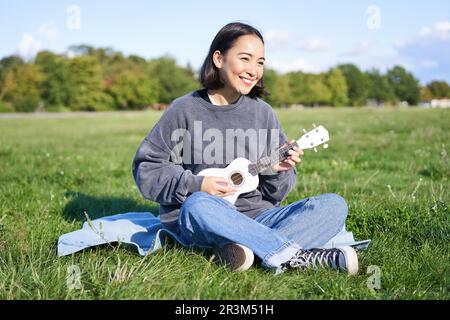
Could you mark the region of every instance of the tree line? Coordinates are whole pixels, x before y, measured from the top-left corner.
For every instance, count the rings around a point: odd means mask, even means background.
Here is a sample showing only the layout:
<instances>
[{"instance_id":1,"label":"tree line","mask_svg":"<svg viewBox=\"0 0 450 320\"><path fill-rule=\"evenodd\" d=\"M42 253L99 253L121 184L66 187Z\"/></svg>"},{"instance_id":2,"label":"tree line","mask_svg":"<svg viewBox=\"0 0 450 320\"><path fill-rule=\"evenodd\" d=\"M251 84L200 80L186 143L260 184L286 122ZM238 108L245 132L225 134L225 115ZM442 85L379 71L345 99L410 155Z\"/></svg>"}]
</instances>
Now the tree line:
<instances>
[{"instance_id":1,"label":"tree line","mask_svg":"<svg viewBox=\"0 0 450 320\"><path fill-rule=\"evenodd\" d=\"M69 47L70 54L56 54L49 51L40 51L32 61L25 61L20 57L15 55L7 56L0 60L0 112L33 112L39 109L50 111L81 111L138 110L150 107L157 108L164 107L178 97L201 87L197 74L190 65L181 68L170 55L148 60L136 55L126 56L109 48L96 48L86 45ZM412 73L400 66L395 66L383 74L376 69L362 71L354 64L341 64L322 73L316 74L300 72L290 72L282 75L271 69L265 69L264 84L271 94L264 99L275 107L286 105L301 104L307 106L361 106L370 103L378 105L394 105L404 101L411 105L416 105L422 101L450 97L450 86L444 81L433 81L422 87Z\"/></svg>"}]
</instances>

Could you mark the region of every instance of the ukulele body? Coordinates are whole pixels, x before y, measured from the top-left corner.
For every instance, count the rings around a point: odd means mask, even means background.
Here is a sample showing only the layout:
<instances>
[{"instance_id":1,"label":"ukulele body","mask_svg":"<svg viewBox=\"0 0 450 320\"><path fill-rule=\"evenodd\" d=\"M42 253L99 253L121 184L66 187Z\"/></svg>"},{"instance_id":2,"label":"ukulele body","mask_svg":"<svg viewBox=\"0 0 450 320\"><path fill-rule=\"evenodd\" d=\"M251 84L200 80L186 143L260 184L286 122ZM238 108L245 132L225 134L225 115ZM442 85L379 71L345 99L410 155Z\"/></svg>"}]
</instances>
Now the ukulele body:
<instances>
[{"instance_id":1,"label":"ukulele body","mask_svg":"<svg viewBox=\"0 0 450 320\"><path fill-rule=\"evenodd\" d=\"M254 176L250 173L248 167L252 162L247 159L243 158L236 158L225 168L209 168L201 171L197 174L200 176L210 176L221 177L227 180L229 185L235 187L237 190L235 194L228 196L222 198L226 200L233 204L234 204L240 194L250 192L254 190L258 187L259 183L259 175L257 174Z\"/></svg>"}]
</instances>

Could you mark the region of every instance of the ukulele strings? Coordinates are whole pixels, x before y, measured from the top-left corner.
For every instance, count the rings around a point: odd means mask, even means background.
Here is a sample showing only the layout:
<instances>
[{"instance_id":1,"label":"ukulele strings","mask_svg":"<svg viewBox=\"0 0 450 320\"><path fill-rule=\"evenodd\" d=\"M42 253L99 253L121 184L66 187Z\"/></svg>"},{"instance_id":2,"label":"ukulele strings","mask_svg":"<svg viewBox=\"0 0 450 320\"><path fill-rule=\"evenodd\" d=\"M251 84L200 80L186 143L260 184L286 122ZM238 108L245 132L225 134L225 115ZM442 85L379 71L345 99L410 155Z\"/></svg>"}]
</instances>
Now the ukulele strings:
<instances>
[{"instance_id":1,"label":"ukulele strings","mask_svg":"<svg viewBox=\"0 0 450 320\"><path fill-rule=\"evenodd\" d=\"M272 165L285 159L289 156L287 152L297 146L298 146L297 142L296 141L291 144L281 147L272 154L269 156L264 157L259 160L255 163L250 164L249 167L249 171L252 175L256 175L258 173L263 171L268 168Z\"/></svg>"}]
</instances>

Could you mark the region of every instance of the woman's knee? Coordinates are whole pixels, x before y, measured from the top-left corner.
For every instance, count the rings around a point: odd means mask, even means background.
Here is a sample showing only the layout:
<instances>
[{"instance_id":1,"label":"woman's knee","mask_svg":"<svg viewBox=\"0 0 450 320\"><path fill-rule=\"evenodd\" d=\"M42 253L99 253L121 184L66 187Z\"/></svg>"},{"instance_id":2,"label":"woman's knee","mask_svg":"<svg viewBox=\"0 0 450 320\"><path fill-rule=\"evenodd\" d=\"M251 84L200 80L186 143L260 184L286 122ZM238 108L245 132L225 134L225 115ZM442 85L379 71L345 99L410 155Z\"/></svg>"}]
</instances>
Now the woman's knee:
<instances>
[{"instance_id":1,"label":"woman's knee","mask_svg":"<svg viewBox=\"0 0 450 320\"><path fill-rule=\"evenodd\" d=\"M180 208L180 213L179 220L181 224L189 224L187 220L194 219L199 219L202 215L206 214L207 208L208 208L206 204L209 200L210 194L203 192L194 192L185 200Z\"/></svg>"},{"instance_id":2,"label":"woman's knee","mask_svg":"<svg viewBox=\"0 0 450 320\"><path fill-rule=\"evenodd\" d=\"M347 217L348 213L348 207L347 203L343 197L337 194L329 194L330 200L333 204L334 209L335 207L335 212L338 217L345 221Z\"/></svg>"},{"instance_id":3,"label":"woman's knee","mask_svg":"<svg viewBox=\"0 0 450 320\"><path fill-rule=\"evenodd\" d=\"M326 207L328 212L332 214L337 219L345 221L347 217L348 213L348 207L347 203L343 197L337 194L331 193L327 194L323 194L314 198L320 202L322 206Z\"/></svg>"},{"instance_id":4,"label":"woman's knee","mask_svg":"<svg viewBox=\"0 0 450 320\"><path fill-rule=\"evenodd\" d=\"M200 203L207 198L208 198L209 194L205 192L199 191L193 193L185 199L183 203L181 206L180 210L184 210L188 209L189 210L196 206Z\"/></svg>"}]
</instances>

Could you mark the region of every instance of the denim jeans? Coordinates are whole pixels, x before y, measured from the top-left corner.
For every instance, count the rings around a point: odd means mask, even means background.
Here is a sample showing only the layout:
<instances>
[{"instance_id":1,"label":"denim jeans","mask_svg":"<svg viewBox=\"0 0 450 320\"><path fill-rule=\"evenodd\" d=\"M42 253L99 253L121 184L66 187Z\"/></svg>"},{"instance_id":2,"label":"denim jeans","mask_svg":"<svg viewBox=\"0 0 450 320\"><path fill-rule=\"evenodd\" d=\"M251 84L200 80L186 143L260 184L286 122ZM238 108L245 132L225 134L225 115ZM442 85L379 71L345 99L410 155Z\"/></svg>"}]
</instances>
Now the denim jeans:
<instances>
[{"instance_id":1,"label":"denim jeans","mask_svg":"<svg viewBox=\"0 0 450 320\"><path fill-rule=\"evenodd\" d=\"M179 223L180 237L190 246L204 248L219 246L232 242L241 244L251 249L255 255L262 259L262 265L267 268L278 268L280 264L289 260L299 248L306 249L323 246L344 228L348 210L347 204L343 198L335 194L324 194L300 200L286 206L275 207L264 211L254 219L250 218L238 211L234 205L218 196L214 196L204 192L195 192L186 199L180 209Z\"/></svg>"}]
</instances>

